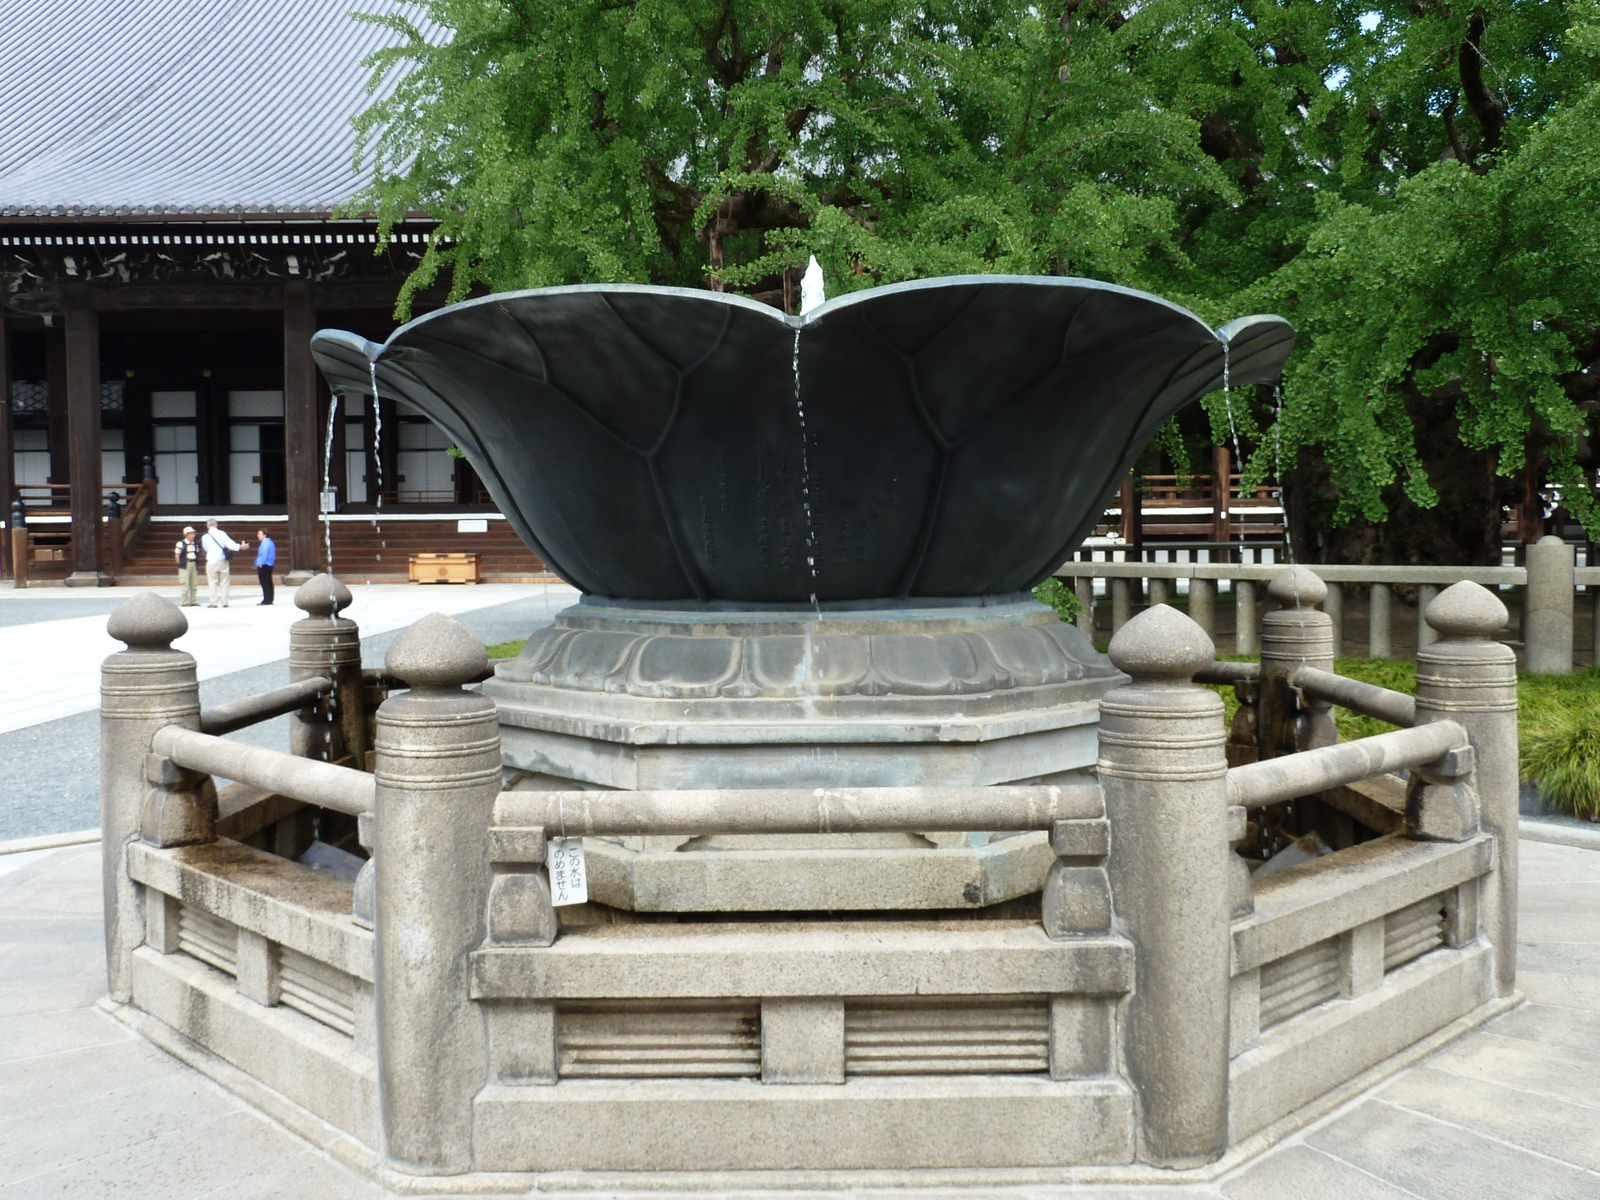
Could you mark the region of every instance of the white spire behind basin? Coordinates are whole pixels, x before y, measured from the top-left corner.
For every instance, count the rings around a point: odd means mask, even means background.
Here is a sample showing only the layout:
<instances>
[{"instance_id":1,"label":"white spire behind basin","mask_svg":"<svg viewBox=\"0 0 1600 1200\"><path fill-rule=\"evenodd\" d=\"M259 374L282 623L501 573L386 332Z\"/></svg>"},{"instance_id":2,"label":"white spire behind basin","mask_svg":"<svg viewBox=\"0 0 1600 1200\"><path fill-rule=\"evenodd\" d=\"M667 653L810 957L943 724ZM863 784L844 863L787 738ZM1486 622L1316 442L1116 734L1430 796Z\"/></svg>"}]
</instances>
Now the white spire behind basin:
<instances>
[{"instance_id":1,"label":"white spire behind basin","mask_svg":"<svg viewBox=\"0 0 1600 1200\"><path fill-rule=\"evenodd\" d=\"M801 281L801 297L800 314L804 315L823 304L826 299L823 272L815 257L811 256Z\"/></svg>"}]
</instances>

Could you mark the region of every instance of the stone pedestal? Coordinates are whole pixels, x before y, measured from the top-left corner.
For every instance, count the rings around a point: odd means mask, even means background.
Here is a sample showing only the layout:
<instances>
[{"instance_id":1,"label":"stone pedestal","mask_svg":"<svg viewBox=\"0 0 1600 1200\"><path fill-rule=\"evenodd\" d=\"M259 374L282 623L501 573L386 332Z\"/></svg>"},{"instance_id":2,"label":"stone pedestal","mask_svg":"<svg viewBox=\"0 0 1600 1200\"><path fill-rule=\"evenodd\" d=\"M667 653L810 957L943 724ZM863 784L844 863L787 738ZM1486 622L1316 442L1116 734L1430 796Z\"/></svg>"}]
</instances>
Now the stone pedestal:
<instances>
[{"instance_id":1,"label":"stone pedestal","mask_svg":"<svg viewBox=\"0 0 1600 1200\"><path fill-rule=\"evenodd\" d=\"M1126 680L1082 633L1024 594L968 600L825 604L816 609L644 604L587 598L564 611L483 687L499 706L507 787L514 789L980 785L1061 781L1092 767L1097 757L1098 697ZM980 908L1039 890L1054 856L1043 834L1000 837L977 831L965 834L588 839L591 897L613 907L654 912Z\"/></svg>"}]
</instances>

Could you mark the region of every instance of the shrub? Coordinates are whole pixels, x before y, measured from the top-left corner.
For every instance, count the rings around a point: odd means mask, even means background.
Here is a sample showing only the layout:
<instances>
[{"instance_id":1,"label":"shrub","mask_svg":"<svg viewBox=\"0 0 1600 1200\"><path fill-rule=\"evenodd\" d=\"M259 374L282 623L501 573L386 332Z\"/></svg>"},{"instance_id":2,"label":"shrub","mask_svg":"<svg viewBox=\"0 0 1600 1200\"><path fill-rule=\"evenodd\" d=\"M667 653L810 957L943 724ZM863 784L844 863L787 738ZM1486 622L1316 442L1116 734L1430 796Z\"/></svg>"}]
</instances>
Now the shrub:
<instances>
[{"instance_id":1,"label":"shrub","mask_svg":"<svg viewBox=\"0 0 1600 1200\"><path fill-rule=\"evenodd\" d=\"M1032 590L1034 599L1049 606L1056 611L1062 621L1070 623L1075 623L1083 609L1074 591L1058 578L1051 577Z\"/></svg>"},{"instance_id":2,"label":"shrub","mask_svg":"<svg viewBox=\"0 0 1600 1200\"><path fill-rule=\"evenodd\" d=\"M1530 726L1526 721L1522 733L1521 768L1523 779L1537 784L1545 802L1551 806L1586 820L1600 820L1600 703L1580 701L1548 712Z\"/></svg>"}]
</instances>

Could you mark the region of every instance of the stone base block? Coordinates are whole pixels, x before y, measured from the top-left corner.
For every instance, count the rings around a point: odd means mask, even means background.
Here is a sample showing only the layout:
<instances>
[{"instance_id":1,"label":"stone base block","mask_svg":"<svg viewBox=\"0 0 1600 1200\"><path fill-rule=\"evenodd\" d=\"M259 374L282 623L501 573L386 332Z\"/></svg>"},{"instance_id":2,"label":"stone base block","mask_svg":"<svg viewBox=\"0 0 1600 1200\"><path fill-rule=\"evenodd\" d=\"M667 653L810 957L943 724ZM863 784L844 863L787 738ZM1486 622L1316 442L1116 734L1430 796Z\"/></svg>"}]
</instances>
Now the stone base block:
<instances>
[{"instance_id":1,"label":"stone base block","mask_svg":"<svg viewBox=\"0 0 1600 1200\"><path fill-rule=\"evenodd\" d=\"M490 1086L475 1101L474 1143L479 1171L605 1170L828 1170L906 1168L991 1168L1129 1163L1133 1155L1133 1108L1131 1091L1118 1080L1059 1082L1032 1076L854 1078L841 1085L765 1085L753 1080L572 1080L550 1087Z\"/></svg>"},{"instance_id":2,"label":"stone base block","mask_svg":"<svg viewBox=\"0 0 1600 1200\"><path fill-rule=\"evenodd\" d=\"M367 1144L379 1145L377 1079L374 1061L356 1052L351 1040L290 1009L260 1005L240 995L233 979L184 954L163 954L143 946L133 954L133 1002L138 1008L320 1117Z\"/></svg>"},{"instance_id":3,"label":"stone base block","mask_svg":"<svg viewBox=\"0 0 1600 1200\"><path fill-rule=\"evenodd\" d=\"M79 571L69 574L63 582L65 587L108 587L114 585L114 580L109 574L98 571Z\"/></svg>"}]
</instances>

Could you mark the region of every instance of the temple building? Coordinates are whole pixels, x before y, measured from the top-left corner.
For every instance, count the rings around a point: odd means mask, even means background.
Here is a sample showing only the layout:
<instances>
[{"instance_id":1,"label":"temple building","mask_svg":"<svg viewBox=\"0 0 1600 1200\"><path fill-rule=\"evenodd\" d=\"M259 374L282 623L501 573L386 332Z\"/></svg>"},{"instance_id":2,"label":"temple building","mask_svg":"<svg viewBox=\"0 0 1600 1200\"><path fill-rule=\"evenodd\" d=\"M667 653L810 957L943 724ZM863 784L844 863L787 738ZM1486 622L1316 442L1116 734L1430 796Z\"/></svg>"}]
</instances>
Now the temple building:
<instances>
[{"instance_id":1,"label":"temple building","mask_svg":"<svg viewBox=\"0 0 1600 1200\"><path fill-rule=\"evenodd\" d=\"M178 529L214 515L241 537L265 527L280 541L280 572L297 579L324 567L330 543L338 571L350 578L405 578L410 551L480 551L488 577L528 577L543 569L499 517L470 467L422 414L353 394L335 404L308 351L314 329L336 325L379 341L392 331L398 287L420 258L431 223L409 222L379 254L374 222L333 216L367 180L355 167L353 118L369 101L363 57L396 39L392 30L352 19L348 0L297 0L247 7L190 0L19 0L0 29L0 95L9 134L0 147L0 470L5 572L77 586L167 576ZM418 297L417 314L443 303L436 291Z\"/></svg>"}]
</instances>

